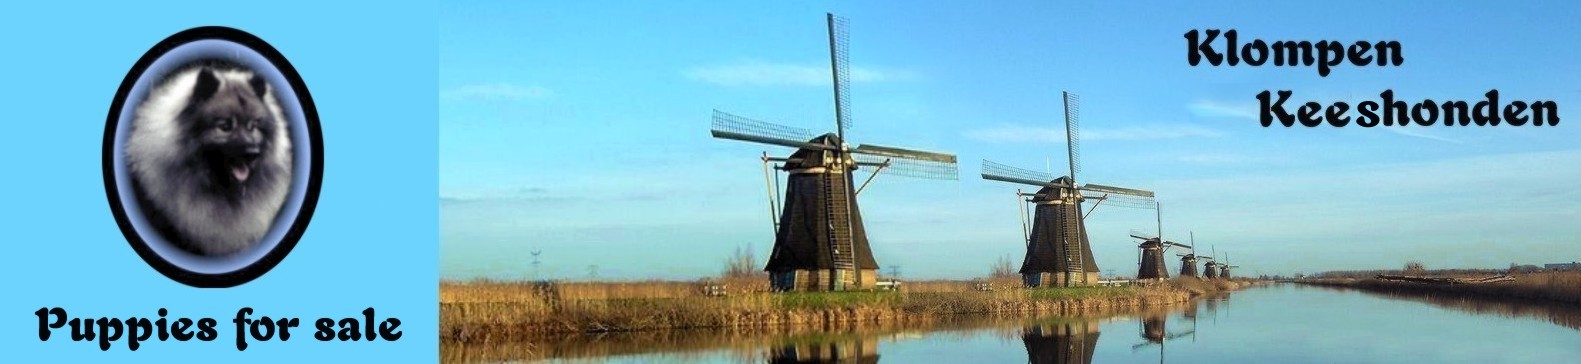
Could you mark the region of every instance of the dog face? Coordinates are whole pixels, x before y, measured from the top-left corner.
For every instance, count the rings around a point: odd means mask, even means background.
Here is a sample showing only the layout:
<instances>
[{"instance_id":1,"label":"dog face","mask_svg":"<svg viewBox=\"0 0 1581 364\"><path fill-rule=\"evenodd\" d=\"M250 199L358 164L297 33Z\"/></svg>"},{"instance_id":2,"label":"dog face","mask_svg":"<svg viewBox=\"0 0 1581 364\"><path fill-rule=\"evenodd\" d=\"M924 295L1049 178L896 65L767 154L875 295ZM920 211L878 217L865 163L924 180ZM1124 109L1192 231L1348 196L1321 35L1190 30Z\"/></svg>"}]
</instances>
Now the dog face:
<instances>
[{"instance_id":1,"label":"dog face","mask_svg":"<svg viewBox=\"0 0 1581 364\"><path fill-rule=\"evenodd\" d=\"M258 75L252 75L243 82L234 78L220 78L212 69L203 69L198 72L191 100L183 114L183 122L192 145L186 150L193 151L190 167L204 172L213 191L236 201L247 193L247 187L261 179L260 172L267 173L267 168L257 168L263 153L269 150L276 124L264 101L268 91L267 83Z\"/></svg>"}]
</instances>

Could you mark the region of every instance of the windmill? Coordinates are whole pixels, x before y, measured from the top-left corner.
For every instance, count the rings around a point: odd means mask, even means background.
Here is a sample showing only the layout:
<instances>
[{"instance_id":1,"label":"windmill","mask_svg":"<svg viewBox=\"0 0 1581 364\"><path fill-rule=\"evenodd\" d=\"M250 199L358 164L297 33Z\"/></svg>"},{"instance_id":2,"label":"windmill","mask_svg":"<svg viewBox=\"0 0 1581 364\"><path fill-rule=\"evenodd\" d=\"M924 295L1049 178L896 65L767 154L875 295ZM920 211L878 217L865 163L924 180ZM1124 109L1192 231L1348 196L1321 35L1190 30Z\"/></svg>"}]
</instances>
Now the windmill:
<instances>
[{"instance_id":1,"label":"windmill","mask_svg":"<svg viewBox=\"0 0 1581 364\"><path fill-rule=\"evenodd\" d=\"M828 13L827 24L834 92L835 132L816 136L804 129L755 120L715 110L711 130L713 137L795 148L788 158L770 158L765 151L761 158L769 191L770 215L775 231L775 245L764 270L770 272L771 286L778 291L801 290L840 290L876 286L878 264L872 255L855 197L883 170L902 176L938 179L956 179L956 156L949 154L864 144L851 148L846 143L846 131L852 127L850 108L847 34L844 19ZM779 179L769 174L771 163L774 170L788 172L783 202L774 200ZM856 186L853 172L860 167L874 168L860 186Z\"/></svg>"},{"instance_id":2,"label":"windmill","mask_svg":"<svg viewBox=\"0 0 1581 364\"><path fill-rule=\"evenodd\" d=\"M1225 263L1220 265L1220 278L1224 279L1228 279L1231 277L1230 272L1230 268L1240 268L1237 266L1231 265L1229 262L1228 253L1226 253L1225 258Z\"/></svg>"},{"instance_id":3,"label":"windmill","mask_svg":"<svg viewBox=\"0 0 1581 364\"><path fill-rule=\"evenodd\" d=\"M1075 177L1080 170L1079 135L1079 97L1067 92L1063 94L1069 175L1054 178L1050 173L1033 171L984 160L981 178L1040 187L1035 193L1016 192L1022 215L1024 243L1027 251L1020 272L1026 287L1081 286L1096 283L1099 270L1093 257L1084 222L1086 217L1099 205L1109 201L1111 205L1138 208L1153 208L1156 204L1151 191L1093 184L1078 184ZM1095 200L1093 208L1083 214L1081 204L1084 200ZM1026 213L1028 204L1035 206L1030 222Z\"/></svg>"},{"instance_id":4,"label":"windmill","mask_svg":"<svg viewBox=\"0 0 1581 364\"><path fill-rule=\"evenodd\" d=\"M1175 254L1181 258L1179 276L1184 277L1198 277L1198 271L1196 265L1198 258L1195 254L1194 245L1194 232L1190 232L1190 243L1188 247L1190 252Z\"/></svg>"},{"instance_id":5,"label":"windmill","mask_svg":"<svg viewBox=\"0 0 1581 364\"><path fill-rule=\"evenodd\" d=\"M1214 256L1216 256L1216 245L1213 249L1213 256L1201 257L1201 258L1209 261L1204 264L1204 279L1214 279L1218 278L1221 271L1220 267L1221 265L1215 261Z\"/></svg>"},{"instance_id":6,"label":"windmill","mask_svg":"<svg viewBox=\"0 0 1581 364\"><path fill-rule=\"evenodd\" d=\"M1189 246L1162 239L1161 216L1161 206L1155 205L1155 209L1157 221L1157 235L1150 236L1133 231L1130 236L1144 241L1138 245L1139 251L1139 266L1136 280L1160 280L1169 278L1166 263L1165 254L1170 247L1191 248Z\"/></svg>"}]
</instances>

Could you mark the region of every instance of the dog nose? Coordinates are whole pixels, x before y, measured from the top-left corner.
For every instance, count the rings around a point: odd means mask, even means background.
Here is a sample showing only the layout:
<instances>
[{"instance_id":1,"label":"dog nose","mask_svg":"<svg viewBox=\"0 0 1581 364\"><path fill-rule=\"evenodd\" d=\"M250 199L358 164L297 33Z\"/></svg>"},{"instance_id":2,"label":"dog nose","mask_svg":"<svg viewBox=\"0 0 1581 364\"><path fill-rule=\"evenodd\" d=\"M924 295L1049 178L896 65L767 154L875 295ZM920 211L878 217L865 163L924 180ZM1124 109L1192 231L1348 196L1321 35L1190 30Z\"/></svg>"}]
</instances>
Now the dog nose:
<instances>
[{"instance_id":1,"label":"dog nose","mask_svg":"<svg viewBox=\"0 0 1581 364\"><path fill-rule=\"evenodd\" d=\"M250 147L244 148L244 155L248 157L258 157L261 153L261 148L254 146Z\"/></svg>"}]
</instances>

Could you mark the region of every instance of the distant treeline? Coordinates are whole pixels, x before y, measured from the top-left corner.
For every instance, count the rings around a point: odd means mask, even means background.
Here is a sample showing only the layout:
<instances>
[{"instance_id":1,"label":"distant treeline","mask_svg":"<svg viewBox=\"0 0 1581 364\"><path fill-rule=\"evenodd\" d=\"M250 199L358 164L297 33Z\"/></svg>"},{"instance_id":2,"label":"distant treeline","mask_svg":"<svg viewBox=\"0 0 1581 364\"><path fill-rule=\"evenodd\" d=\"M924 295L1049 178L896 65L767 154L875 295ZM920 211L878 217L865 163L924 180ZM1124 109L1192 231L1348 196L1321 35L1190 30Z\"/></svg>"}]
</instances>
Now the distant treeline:
<instances>
[{"instance_id":1,"label":"distant treeline","mask_svg":"<svg viewBox=\"0 0 1581 364\"><path fill-rule=\"evenodd\" d=\"M1317 273L1304 278L1371 278L1381 274L1392 275L1446 276L1479 276L1520 273L1533 273L1559 271L1559 269L1548 269L1534 265L1513 265L1508 269L1412 269L1378 270L1347 270L1329 271Z\"/></svg>"}]
</instances>

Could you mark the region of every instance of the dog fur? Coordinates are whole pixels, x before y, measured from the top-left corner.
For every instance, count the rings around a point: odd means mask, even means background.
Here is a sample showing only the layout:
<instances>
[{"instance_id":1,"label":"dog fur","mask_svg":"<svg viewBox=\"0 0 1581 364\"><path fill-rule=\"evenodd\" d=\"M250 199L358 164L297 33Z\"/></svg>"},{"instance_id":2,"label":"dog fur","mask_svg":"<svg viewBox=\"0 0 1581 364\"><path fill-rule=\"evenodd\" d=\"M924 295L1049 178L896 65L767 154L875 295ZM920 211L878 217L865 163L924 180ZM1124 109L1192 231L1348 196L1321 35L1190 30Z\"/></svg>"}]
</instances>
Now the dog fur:
<instances>
[{"instance_id":1,"label":"dog fur","mask_svg":"<svg viewBox=\"0 0 1581 364\"><path fill-rule=\"evenodd\" d=\"M261 76L235 65L201 64L178 70L150 90L147 97L137 108L125 150L125 159L143 213L164 238L188 251L205 256L229 255L258 243L271 228L287 196L292 180L292 148L290 131L275 92Z\"/></svg>"}]
</instances>

